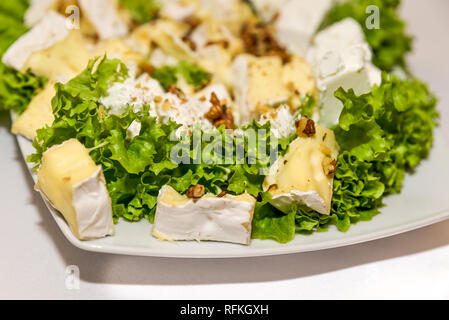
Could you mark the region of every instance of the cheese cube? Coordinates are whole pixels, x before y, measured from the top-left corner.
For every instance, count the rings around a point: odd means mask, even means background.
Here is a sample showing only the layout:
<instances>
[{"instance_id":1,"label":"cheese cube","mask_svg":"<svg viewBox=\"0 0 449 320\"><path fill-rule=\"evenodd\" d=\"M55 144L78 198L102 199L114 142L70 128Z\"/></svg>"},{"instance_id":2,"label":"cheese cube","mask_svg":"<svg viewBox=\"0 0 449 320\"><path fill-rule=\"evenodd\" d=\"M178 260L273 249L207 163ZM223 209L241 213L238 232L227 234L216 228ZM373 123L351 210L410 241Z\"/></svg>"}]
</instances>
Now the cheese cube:
<instances>
[{"instance_id":1,"label":"cheese cube","mask_svg":"<svg viewBox=\"0 0 449 320\"><path fill-rule=\"evenodd\" d=\"M314 45L308 53L308 59L314 69L320 93L321 109L321 117L320 122L324 125L329 127L338 123L339 118L343 105L334 95L335 91L340 87L346 90L350 89L354 89L355 93L359 95L369 92L372 86L381 82L381 71L374 66L371 61L372 55L370 48L366 41L361 27L356 21L351 18L347 18L318 33L314 40Z\"/></svg>"},{"instance_id":2,"label":"cheese cube","mask_svg":"<svg viewBox=\"0 0 449 320\"><path fill-rule=\"evenodd\" d=\"M339 149L332 130L315 125L316 133L310 137L299 137L290 144L289 150L285 156L279 158L272 166L268 175L263 184L264 190L270 192L272 196L271 204L280 210L287 213L290 211L293 205L303 205L312 209L322 214L330 214L331 203L333 188L333 174L326 174L324 167L327 159L331 161L337 159Z\"/></svg>"},{"instance_id":3,"label":"cheese cube","mask_svg":"<svg viewBox=\"0 0 449 320\"><path fill-rule=\"evenodd\" d=\"M240 119L243 121L249 121L264 113L272 111L274 107L283 104L288 104L294 111L300 107L300 98L309 93L315 95L317 91L312 69L306 61L297 56L292 56L291 61L283 65L281 59L275 56L256 57L244 54L237 57L231 67L231 73L233 76L233 81L232 86L234 91L235 101L240 110Z\"/></svg>"},{"instance_id":4,"label":"cheese cube","mask_svg":"<svg viewBox=\"0 0 449 320\"><path fill-rule=\"evenodd\" d=\"M253 5L256 10L258 15L262 21L266 23L270 22L274 18L285 3L289 1L290 0L251 0L252 5Z\"/></svg>"},{"instance_id":5,"label":"cheese cube","mask_svg":"<svg viewBox=\"0 0 449 320\"><path fill-rule=\"evenodd\" d=\"M197 200L190 199L186 196L182 195L177 192L170 186L164 186L159 193L155 219L152 234L156 237L162 240L198 240L230 242L249 245L251 234L251 225L256 201L253 197L246 193L238 196L227 195L221 198L208 194Z\"/></svg>"},{"instance_id":6,"label":"cheese cube","mask_svg":"<svg viewBox=\"0 0 449 320\"><path fill-rule=\"evenodd\" d=\"M330 8L331 8L333 0L291 0L280 7L279 15L275 22L275 26L277 31L277 36L279 43L288 49L292 53L300 56L305 57L312 38Z\"/></svg>"},{"instance_id":7,"label":"cheese cube","mask_svg":"<svg viewBox=\"0 0 449 320\"><path fill-rule=\"evenodd\" d=\"M240 117L242 121L250 121L259 111L265 107L287 102L290 93L282 81L283 68L281 59L275 56L263 57L256 57L244 54L237 57L232 65L233 83L233 88L235 97L235 101L240 110Z\"/></svg>"},{"instance_id":8,"label":"cheese cube","mask_svg":"<svg viewBox=\"0 0 449 320\"><path fill-rule=\"evenodd\" d=\"M66 22L64 17L52 11L51 11L43 17L41 21L28 32L19 38L5 53L2 58L2 62L6 65L20 71L24 71L24 65L32 53L46 49L63 40L69 35L69 31L66 27Z\"/></svg>"},{"instance_id":9,"label":"cheese cube","mask_svg":"<svg viewBox=\"0 0 449 320\"><path fill-rule=\"evenodd\" d=\"M95 28L98 34L101 39L106 39L126 36L128 32L128 26L118 13L118 9L111 0L78 0L80 6L83 12L87 17L89 21Z\"/></svg>"},{"instance_id":10,"label":"cheese cube","mask_svg":"<svg viewBox=\"0 0 449 320\"><path fill-rule=\"evenodd\" d=\"M76 237L81 240L100 238L114 233L111 202L106 186L101 166L96 165L89 155L89 151L76 139L71 139L59 145L52 147L43 154L42 163L37 175L38 181L35 188L43 194L48 200L64 217Z\"/></svg>"},{"instance_id":11,"label":"cheese cube","mask_svg":"<svg viewBox=\"0 0 449 320\"><path fill-rule=\"evenodd\" d=\"M54 116L52 110L51 101L55 94L54 83L50 82L46 84L43 90L34 97L27 108L14 122L11 131L15 134L19 134L31 140L35 138L38 130L48 125L49 126L54 122Z\"/></svg>"}]
</instances>

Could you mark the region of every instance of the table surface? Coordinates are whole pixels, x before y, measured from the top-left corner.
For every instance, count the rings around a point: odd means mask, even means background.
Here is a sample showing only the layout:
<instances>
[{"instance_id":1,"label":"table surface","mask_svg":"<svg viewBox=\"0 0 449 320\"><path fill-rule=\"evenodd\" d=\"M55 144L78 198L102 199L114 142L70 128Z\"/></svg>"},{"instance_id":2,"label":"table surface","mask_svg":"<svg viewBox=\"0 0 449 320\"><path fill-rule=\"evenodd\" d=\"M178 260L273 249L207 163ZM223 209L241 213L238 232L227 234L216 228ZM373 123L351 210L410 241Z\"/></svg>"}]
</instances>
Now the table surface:
<instances>
[{"instance_id":1,"label":"table surface","mask_svg":"<svg viewBox=\"0 0 449 320\"><path fill-rule=\"evenodd\" d=\"M9 132L10 121L6 114L0 114L0 216L0 298L7 299L214 299L378 299L416 298L449 299L449 221L381 240L340 248L315 252L268 257L231 259L180 259L137 257L91 253L75 248L65 239L37 193L33 189L33 183L24 164L15 139ZM449 103L449 93L446 87L449 82L449 65L446 57L449 50L448 22L449 4L448 0L404 0L402 14L409 22L409 32L415 36L415 50L409 59L413 72L422 79L426 80L441 99L440 107L447 124L448 113L444 110ZM78 266L80 278L79 287L71 285L71 276L67 276L67 266Z\"/></svg>"}]
</instances>

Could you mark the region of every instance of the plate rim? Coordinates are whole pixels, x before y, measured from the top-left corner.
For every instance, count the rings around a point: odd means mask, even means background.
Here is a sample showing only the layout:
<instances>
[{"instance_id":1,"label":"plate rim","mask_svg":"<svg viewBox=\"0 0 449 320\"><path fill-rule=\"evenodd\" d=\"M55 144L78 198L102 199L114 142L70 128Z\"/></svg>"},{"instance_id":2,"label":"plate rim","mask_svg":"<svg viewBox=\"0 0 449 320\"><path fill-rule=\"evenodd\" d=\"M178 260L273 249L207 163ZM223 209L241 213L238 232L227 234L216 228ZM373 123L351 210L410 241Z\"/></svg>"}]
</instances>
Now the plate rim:
<instances>
[{"instance_id":1,"label":"plate rim","mask_svg":"<svg viewBox=\"0 0 449 320\"><path fill-rule=\"evenodd\" d=\"M390 237L421 228L449 219L449 208L436 213L431 214L426 218L416 219L405 224L392 226L388 228L370 232L365 234L351 235L346 238L325 240L320 242L302 244L298 246L280 245L276 249L270 248L253 248L247 251L214 252L206 250L205 252L194 252L187 250L183 253L178 253L168 252L163 248L134 247L128 246L108 244L99 244L92 242L79 240L74 236L64 218L49 202L46 198L41 195L41 197L56 223L68 241L74 246L82 250L90 252L134 256L170 258L202 259L243 258L282 255L318 251L348 246ZM32 143L28 139L16 134L16 140L26 166L34 181L36 181L36 176L32 170L32 166L26 162L25 145ZM434 138L438 133L442 138L444 144L449 147L448 139L441 128L436 128L434 132ZM13 121L18 116L11 111L11 117ZM371 223L374 221L362 221L358 223ZM261 241L274 241L272 240L258 240Z\"/></svg>"}]
</instances>

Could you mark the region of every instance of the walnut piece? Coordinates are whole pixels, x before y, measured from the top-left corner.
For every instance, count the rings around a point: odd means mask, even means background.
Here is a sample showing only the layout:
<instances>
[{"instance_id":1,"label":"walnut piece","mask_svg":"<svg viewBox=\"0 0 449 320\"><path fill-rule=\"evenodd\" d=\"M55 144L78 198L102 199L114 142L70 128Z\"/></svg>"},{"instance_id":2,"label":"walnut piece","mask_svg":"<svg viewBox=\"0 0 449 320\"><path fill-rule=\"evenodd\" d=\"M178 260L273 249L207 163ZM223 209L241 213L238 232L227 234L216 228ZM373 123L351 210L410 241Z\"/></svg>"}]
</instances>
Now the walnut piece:
<instances>
[{"instance_id":1,"label":"walnut piece","mask_svg":"<svg viewBox=\"0 0 449 320\"><path fill-rule=\"evenodd\" d=\"M322 164L324 173L327 175L329 175L334 174L337 170L337 161L334 159L329 158L331 157L325 157L323 160Z\"/></svg>"},{"instance_id":2,"label":"walnut piece","mask_svg":"<svg viewBox=\"0 0 449 320\"><path fill-rule=\"evenodd\" d=\"M209 111L205 114L205 118L209 120L215 127L219 127L223 125L228 129L234 129L234 119L231 110L228 109L224 101L220 101L215 93L216 92L212 92L210 102L212 106Z\"/></svg>"},{"instance_id":3,"label":"walnut piece","mask_svg":"<svg viewBox=\"0 0 449 320\"><path fill-rule=\"evenodd\" d=\"M187 190L186 195L188 198L195 199L199 199L204 196L205 192L205 187L202 185L197 184L197 185L192 186Z\"/></svg>"},{"instance_id":4,"label":"walnut piece","mask_svg":"<svg viewBox=\"0 0 449 320\"><path fill-rule=\"evenodd\" d=\"M305 117L301 117L301 119L295 121L296 130L299 137L311 137L315 135L316 134L316 130L314 121Z\"/></svg>"}]
</instances>

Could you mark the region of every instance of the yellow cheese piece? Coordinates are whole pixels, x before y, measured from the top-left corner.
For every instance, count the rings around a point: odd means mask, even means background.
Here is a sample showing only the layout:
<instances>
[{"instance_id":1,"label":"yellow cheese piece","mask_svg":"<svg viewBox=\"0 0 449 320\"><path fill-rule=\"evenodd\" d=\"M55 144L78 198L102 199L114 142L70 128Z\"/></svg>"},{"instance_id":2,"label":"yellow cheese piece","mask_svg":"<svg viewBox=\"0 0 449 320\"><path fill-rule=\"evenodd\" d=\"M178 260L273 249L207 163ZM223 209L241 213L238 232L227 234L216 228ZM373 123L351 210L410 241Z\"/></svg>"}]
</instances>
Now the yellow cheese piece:
<instances>
[{"instance_id":1,"label":"yellow cheese piece","mask_svg":"<svg viewBox=\"0 0 449 320\"><path fill-rule=\"evenodd\" d=\"M297 191L301 193L316 192L324 203L326 208L326 212L320 212L329 214L331 203L333 187L333 174L327 175L323 168L323 163L326 158L337 159L339 148L332 130L316 125L316 133L313 137L298 138L292 142L287 153L284 157L279 158L270 170L270 174L266 178L264 182L264 189L269 191L273 196L288 194L292 191Z\"/></svg>"},{"instance_id":2,"label":"yellow cheese piece","mask_svg":"<svg viewBox=\"0 0 449 320\"><path fill-rule=\"evenodd\" d=\"M273 56L269 57L250 57L248 65L248 100L250 103L251 112L262 110L266 107L286 101L289 97L290 93L281 81L283 73L283 68L281 59L278 57Z\"/></svg>"},{"instance_id":3,"label":"yellow cheese piece","mask_svg":"<svg viewBox=\"0 0 449 320\"><path fill-rule=\"evenodd\" d=\"M118 38L112 38L114 39L109 39L101 42L94 48L93 52L93 56L104 56L105 53L109 59L118 58L125 62L134 62L138 63L143 60L144 56L140 53L135 51L128 45L124 39Z\"/></svg>"},{"instance_id":4,"label":"yellow cheese piece","mask_svg":"<svg viewBox=\"0 0 449 320\"><path fill-rule=\"evenodd\" d=\"M61 212L76 237L81 239L85 238L80 232L80 224L79 217L74 205L74 191L77 185L94 176L97 171L101 170L101 166L97 166L91 158L87 149L76 139L70 139L62 144L49 149L43 154L42 163L37 175L38 179L35 189L43 193L46 197L57 210ZM108 204L110 207L110 198ZM112 222L112 213L110 218Z\"/></svg>"},{"instance_id":5,"label":"yellow cheese piece","mask_svg":"<svg viewBox=\"0 0 449 320\"><path fill-rule=\"evenodd\" d=\"M291 99L289 104L295 111L300 105L300 98L306 95L306 94L310 94L316 97L318 96L318 91L316 81L313 75L313 71L311 66L307 62L301 58L297 56L293 56L289 62L285 64L283 68L282 81L291 94Z\"/></svg>"},{"instance_id":6,"label":"yellow cheese piece","mask_svg":"<svg viewBox=\"0 0 449 320\"><path fill-rule=\"evenodd\" d=\"M24 65L21 70L23 72L30 68L33 73L38 75L42 75L56 81L67 81L79 74L85 69L91 56L89 52L86 48L86 43L79 30L72 30L67 38L59 42L47 49L37 52L32 53Z\"/></svg>"},{"instance_id":7,"label":"yellow cheese piece","mask_svg":"<svg viewBox=\"0 0 449 320\"><path fill-rule=\"evenodd\" d=\"M52 99L55 95L54 82L48 82L41 92L40 92L33 98L25 111L14 121L11 132L15 134L19 134L31 140L35 139L37 130L52 124L54 120L54 116L52 111L51 102Z\"/></svg>"}]
</instances>

